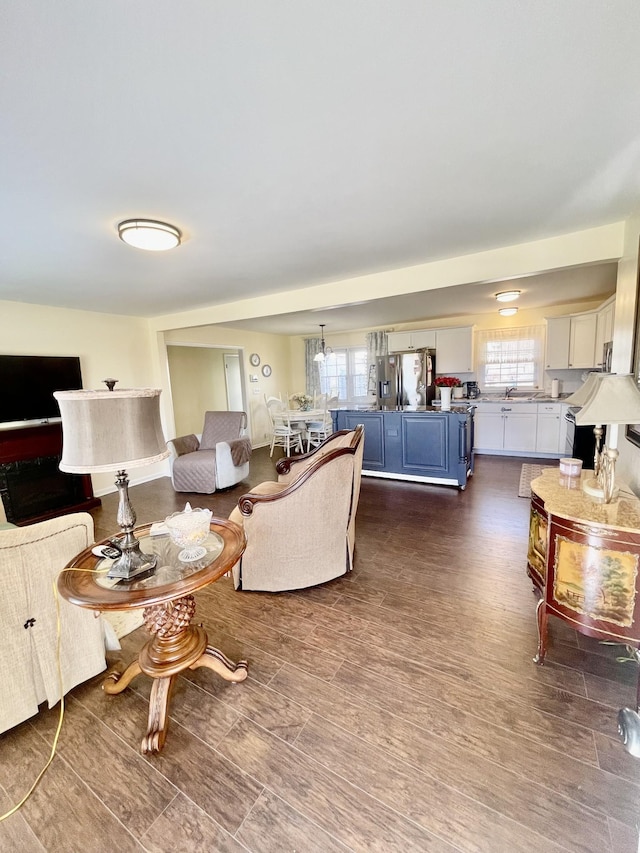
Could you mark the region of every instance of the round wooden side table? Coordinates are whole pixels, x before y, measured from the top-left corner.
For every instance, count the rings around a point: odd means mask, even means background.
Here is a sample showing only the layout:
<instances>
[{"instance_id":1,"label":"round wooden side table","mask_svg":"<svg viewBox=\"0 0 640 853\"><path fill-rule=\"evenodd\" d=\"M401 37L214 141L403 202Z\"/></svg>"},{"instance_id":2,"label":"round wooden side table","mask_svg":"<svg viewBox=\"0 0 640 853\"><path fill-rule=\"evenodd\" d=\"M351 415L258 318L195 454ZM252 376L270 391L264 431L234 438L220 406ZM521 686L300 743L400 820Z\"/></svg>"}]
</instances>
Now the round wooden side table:
<instances>
[{"instance_id":1,"label":"round wooden side table","mask_svg":"<svg viewBox=\"0 0 640 853\"><path fill-rule=\"evenodd\" d=\"M141 526L134 531L144 552L158 554L157 566L152 575L128 582L105 577L111 561L94 555L90 548L84 550L68 564L58 578L58 591L68 601L79 606L101 611L143 608L145 626L152 636L123 673L110 671L102 687L108 695L122 692L138 674L143 673L154 679L149 704L148 728L140 746L143 753L158 752L163 748L168 726L168 709L173 682L179 673L188 668L208 667L227 681L242 682L247 676L247 661L233 663L219 650L209 645L204 627L191 624L196 608L193 593L224 576L240 558L246 546L245 534L239 525L227 520L213 518L208 538L204 544L207 554L195 562L183 562L178 559L180 548L172 543L168 535L150 536L152 525Z\"/></svg>"}]
</instances>

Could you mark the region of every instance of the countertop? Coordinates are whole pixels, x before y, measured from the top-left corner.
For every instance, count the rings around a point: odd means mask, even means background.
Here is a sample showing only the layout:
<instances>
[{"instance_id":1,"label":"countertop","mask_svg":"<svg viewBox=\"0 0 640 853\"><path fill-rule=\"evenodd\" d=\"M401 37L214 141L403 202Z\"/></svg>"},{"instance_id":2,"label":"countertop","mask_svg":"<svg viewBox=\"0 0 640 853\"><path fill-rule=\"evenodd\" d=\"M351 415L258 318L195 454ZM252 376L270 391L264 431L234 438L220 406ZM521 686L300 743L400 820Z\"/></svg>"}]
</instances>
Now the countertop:
<instances>
[{"instance_id":1,"label":"countertop","mask_svg":"<svg viewBox=\"0 0 640 853\"><path fill-rule=\"evenodd\" d=\"M640 529L640 502L624 483L619 481L615 484L620 488L620 494L618 499L606 504L582 491L582 480L593 478L594 474L593 470L582 470L580 479L561 476L558 468L548 468L543 470L540 476L532 481L531 488L544 502L546 510L552 514L571 519L577 522L584 522L632 531L636 534Z\"/></svg>"}]
</instances>

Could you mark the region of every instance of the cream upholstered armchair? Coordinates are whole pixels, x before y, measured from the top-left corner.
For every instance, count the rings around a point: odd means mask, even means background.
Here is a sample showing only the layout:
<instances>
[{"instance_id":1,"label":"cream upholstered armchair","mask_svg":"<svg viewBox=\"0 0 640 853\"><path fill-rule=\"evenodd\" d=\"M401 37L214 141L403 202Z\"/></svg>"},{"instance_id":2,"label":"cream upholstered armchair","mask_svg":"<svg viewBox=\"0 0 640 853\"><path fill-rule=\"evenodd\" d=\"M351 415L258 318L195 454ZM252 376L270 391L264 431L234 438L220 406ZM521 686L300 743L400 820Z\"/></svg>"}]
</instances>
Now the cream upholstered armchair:
<instances>
[{"instance_id":1,"label":"cream upholstered armchair","mask_svg":"<svg viewBox=\"0 0 640 853\"><path fill-rule=\"evenodd\" d=\"M322 457L337 447L347 446L355 448L352 498L348 529L349 569L353 568L355 553L355 543L356 517L360 491L363 454L364 448L364 425L358 425L355 430L343 430L333 433L314 450L301 456L283 458L275 465L278 473L278 483L287 484L291 482L316 460Z\"/></svg>"},{"instance_id":2,"label":"cream upholstered armchair","mask_svg":"<svg viewBox=\"0 0 640 853\"><path fill-rule=\"evenodd\" d=\"M247 422L245 412L215 411L207 411L201 440L194 434L178 437L168 442L173 452L171 463L171 475L175 491L210 494L218 490L233 486L248 476L251 453L251 440L244 434Z\"/></svg>"},{"instance_id":3,"label":"cream upholstered armchair","mask_svg":"<svg viewBox=\"0 0 640 853\"><path fill-rule=\"evenodd\" d=\"M53 584L58 574L73 557L93 543L94 529L92 517L87 513L74 513L27 526L0 528L0 575L3 584L0 599L0 623L3 629L3 646L0 658L0 732L7 730L38 712L38 705L47 700L50 707L60 700L60 692L57 665L57 615ZM64 693L105 669L105 650L102 619L94 613L59 599L61 633L60 658Z\"/></svg>"},{"instance_id":4,"label":"cream upholstered armchair","mask_svg":"<svg viewBox=\"0 0 640 853\"><path fill-rule=\"evenodd\" d=\"M349 544L349 527L354 506L354 476L363 436L362 426L340 435L345 444L336 443L322 453L307 454L307 464L288 482L264 482L242 497L229 517L244 527L248 546L233 571L235 589L275 591L298 589L322 583L342 575L352 568L352 551Z\"/></svg>"}]
</instances>

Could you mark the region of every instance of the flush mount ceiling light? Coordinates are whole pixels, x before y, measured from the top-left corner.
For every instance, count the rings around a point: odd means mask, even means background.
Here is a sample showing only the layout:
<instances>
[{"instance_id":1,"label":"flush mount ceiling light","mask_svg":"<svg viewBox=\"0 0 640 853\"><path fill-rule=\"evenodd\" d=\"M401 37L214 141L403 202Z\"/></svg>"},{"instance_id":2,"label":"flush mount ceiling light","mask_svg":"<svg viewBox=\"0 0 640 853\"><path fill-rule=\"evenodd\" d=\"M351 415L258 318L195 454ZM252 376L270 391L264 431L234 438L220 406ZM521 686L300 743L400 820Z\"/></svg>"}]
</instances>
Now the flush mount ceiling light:
<instances>
[{"instance_id":1,"label":"flush mount ceiling light","mask_svg":"<svg viewBox=\"0 0 640 853\"><path fill-rule=\"evenodd\" d=\"M518 311L518 307L507 307L498 309L501 316L511 316L515 315Z\"/></svg>"},{"instance_id":2,"label":"flush mount ceiling light","mask_svg":"<svg viewBox=\"0 0 640 853\"><path fill-rule=\"evenodd\" d=\"M178 228L167 223L143 219L132 219L118 223L118 234L124 242L134 247L150 251L165 251L176 247L180 244L182 235Z\"/></svg>"},{"instance_id":3,"label":"flush mount ceiling light","mask_svg":"<svg viewBox=\"0 0 640 853\"><path fill-rule=\"evenodd\" d=\"M508 291L500 292L495 295L496 300L500 302L510 302L515 300L519 298L521 291L519 290L510 290Z\"/></svg>"},{"instance_id":4,"label":"flush mount ceiling light","mask_svg":"<svg viewBox=\"0 0 640 853\"><path fill-rule=\"evenodd\" d=\"M314 361L319 362L323 362L327 356L333 352L330 347L326 347L324 337L324 328L325 324L319 324L321 329L321 349L314 357Z\"/></svg>"}]
</instances>

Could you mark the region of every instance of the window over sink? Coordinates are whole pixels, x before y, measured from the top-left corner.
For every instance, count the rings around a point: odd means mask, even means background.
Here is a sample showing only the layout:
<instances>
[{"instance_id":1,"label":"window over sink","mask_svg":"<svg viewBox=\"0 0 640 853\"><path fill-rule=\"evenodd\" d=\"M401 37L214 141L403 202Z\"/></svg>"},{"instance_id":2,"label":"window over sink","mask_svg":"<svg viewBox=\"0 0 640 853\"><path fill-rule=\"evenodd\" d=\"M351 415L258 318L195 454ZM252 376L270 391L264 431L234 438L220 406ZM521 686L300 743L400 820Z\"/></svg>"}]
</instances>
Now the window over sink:
<instances>
[{"instance_id":1,"label":"window over sink","mask_svg":"<svg viewBox=\"0 0 640 853\"><path fill-rule=\"evenodd\" d=\"M542 387L542 377L544 334L544 326L530 326L505 329L480 330L476 333L477 355L477 372L482 389L503 389L509 387L521 389L533 389Z\"/></svg>"}]
</instances>

